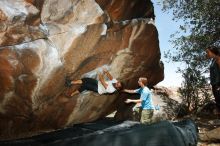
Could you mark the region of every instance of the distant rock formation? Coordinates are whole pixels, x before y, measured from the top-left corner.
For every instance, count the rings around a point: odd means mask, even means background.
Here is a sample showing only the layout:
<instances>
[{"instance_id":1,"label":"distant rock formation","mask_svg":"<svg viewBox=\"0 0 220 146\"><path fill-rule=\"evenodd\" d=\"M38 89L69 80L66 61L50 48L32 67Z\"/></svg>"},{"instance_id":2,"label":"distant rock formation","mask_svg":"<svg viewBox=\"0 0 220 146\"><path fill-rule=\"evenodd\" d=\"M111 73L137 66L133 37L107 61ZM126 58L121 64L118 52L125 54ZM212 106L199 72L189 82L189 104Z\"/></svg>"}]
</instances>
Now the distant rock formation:
<instances>
[{"instance_id":1,"label":"distant rock formation","mask_svg":"<svg viewBox=\"0 0 220 146\"><path fill-rule=\"evenodd\" d=\"M77 123L92 121L104 116L110 112L116 109L115 102L121 102L119 94L100 96L90 92L71 98L66 97L64 93L74 89L69 89L64 86L64 81L67 76L73 79L78 79L87 73L105 65L109 67L111 73L117 78L125 83L126 87L136 87L138 76L147 76L151 87L164 79L163 65L160 59L160 51L159 46L158 33L154 23L154 14L152 4L150 0L141 0L137 1L129 0L25 0L1 0L0 3L0 100L0 139L9 139L29 136L41 132L60 128Z\"/></svg>"},{"instance_id":2,"label":"distant rock formation","mask_svg":"<svg viewBox=\"0 0 220 146\"><path fill-rule=\"evenodd\" d=\"M164 120L172 120L180 118L187 115L188 114L186 108L186 107L183 103L182 105L182 101L180 97L177 93L177 88L169 88L161 86L155 86L151 89L152 93L152 100L155 107L153 118L152 117L153 122L156 122ZM139 107L140 107L140 104L134 105L136 104L130 104L128 105L124 103L125 104L120 103L122 102L118 103L118 110L115 114L115 118L120 120L125 119L135 120L139 121L140 119L140 115L138 115L134 117L132 113L133 113L134 108ZM135 99L139 98L139 95L134 95L130 98L134 98ZM120 96L124 97L129 96L129 95L124 93Z\"/></svg>"}]
</instances>

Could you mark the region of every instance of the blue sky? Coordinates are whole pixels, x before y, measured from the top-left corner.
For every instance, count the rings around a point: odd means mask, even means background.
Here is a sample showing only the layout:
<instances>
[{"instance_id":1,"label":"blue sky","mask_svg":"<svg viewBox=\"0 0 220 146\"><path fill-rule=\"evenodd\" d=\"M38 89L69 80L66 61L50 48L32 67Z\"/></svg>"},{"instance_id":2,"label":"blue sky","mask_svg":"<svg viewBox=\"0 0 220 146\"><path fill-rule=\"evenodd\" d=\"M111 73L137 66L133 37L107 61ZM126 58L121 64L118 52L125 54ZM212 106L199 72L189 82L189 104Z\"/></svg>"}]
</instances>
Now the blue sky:
<instances>
[{"instance_id":1,"label":"blue sky","mask_svg":"<svg viewBox=\"0 0 220 146\"><path fill-rule=\"evenodd\" d=\"M170 38L170 35L176 32L179 28L179 26L180 22L176 22L172 20L173 16L172 13L162 12L161 7L162 6L158 5L155 1L154 6L154 11L156 16L155 23L159 34L159 38L161 55L161 60L163 61L164 65L164 71L165 77L163 81L158 84L158 85L162 85L167 87L174 86L180 86L182 81L182 79L181 74L177 73L176 74L177 68L178 67L182 65L179 63L169 62L168 64L168 59L164 58L164 52L168 51L169 50L175 50L173 45L169 42Z\"/></svg>"}]
</instances>

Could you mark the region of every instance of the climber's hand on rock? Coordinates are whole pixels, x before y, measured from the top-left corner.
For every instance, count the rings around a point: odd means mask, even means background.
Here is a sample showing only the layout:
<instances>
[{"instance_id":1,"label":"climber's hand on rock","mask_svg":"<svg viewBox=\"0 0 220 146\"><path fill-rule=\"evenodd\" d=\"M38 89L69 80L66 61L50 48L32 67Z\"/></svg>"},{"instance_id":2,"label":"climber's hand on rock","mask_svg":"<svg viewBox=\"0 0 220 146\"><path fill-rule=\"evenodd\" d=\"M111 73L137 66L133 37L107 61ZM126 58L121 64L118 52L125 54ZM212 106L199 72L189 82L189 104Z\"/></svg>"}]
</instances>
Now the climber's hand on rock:
<instances>
[{"instance_id":1,"label":"climber's hand on rock","mask_svg":"<svg viewBox=\"0 0 220 146\"><path fill-rule=\"evenodd\" d=\"M103 72L105 73L109 71L105 68L103 68Z\"/></svg>"}]
</instances>

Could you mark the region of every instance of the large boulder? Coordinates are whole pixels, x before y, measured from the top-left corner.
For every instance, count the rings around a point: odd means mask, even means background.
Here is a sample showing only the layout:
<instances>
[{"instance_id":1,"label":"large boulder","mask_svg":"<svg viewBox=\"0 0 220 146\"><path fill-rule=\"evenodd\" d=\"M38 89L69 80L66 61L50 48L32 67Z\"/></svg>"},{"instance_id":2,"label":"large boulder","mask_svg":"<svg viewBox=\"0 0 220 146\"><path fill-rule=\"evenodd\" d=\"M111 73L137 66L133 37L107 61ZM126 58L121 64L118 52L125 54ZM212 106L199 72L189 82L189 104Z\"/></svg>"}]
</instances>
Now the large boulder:
<instances>
[{"instance_id":1,"label":"large boulder","mask_svg":"<svg viewBox=\"0 0 220 146\"><path fill-rule=\"evenodd\" d=\"M153 20L154 16L152 3L148 0L133 1L131 0L87 0L85 1L71 0L2 0L0 2L0 78L0 139L8 139L28 136L41 132L60 128L77 123L82 123L95 120L104 116L117 108L114 103L120 101L119 94L100 96L94 93L89 92L70 98L66 97L64 93L71 92L76 87L68 88L64 87L65 78L77 79L95 72L99 68L106 65L113 76L124 82L127 87L133 87L137 86L136 80L140 76L144 76L148 77L150 87L163 80L163 65L160 61L160 55L158 33Z\"/></svg>"},{"instance_id":2,"label":"large boulder","mask_svg":"<svg viewBox=\"0 0 220 146\"><path fill-rule=\"evenodd\" d=\"M203 141L210 141L208 142L213 141L211 142L215 141L213 142L219 142L220 140L220 134L219 136L220 131L220 127L213 129L204 133L200 133L199 136L200 140Z\"/></svg>"}]
</instances>

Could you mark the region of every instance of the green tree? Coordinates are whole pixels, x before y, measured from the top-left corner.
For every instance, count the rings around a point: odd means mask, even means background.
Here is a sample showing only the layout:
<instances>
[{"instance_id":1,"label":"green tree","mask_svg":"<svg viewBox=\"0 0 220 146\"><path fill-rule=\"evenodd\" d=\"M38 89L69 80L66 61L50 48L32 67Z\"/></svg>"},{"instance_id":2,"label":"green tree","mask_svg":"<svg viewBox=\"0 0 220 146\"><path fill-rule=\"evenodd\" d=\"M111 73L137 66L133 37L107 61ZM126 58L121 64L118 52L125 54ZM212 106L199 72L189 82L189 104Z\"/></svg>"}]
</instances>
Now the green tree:
<instances>
[{"instance_id":1,"label":"green tree","mask_svg":"<svg viewBox=\"0 0 220 146\"><path fill-rule=\"evenodd\" d=\"M215 46L219 48L220 42L219 40L220 32L219 18L220 14L220 0L162 0L159 3L163 6L163 10L168 12L172 12L174 16L173 20L175 21L182 20L184 24L179 26L180 30L171 36L171 41L174 45L174 50L167 52L165 56L175 62L182 62L186 64L186 68L179 68L178 72L181 72L184 79L180 92L183 98L189 109L191 108L195 111L201 103L202 105L208 99L209 93L206 88L209 86L208 79L207 80L208 75L209 61L205 57L205 49L209 46ZM186 34L181 35L183 31Z\"/></svg>"},{"instance_id":2,"label":"green tree","mask_svg":"<svg viewBox=\"0 0 220 146\"><path fill-rule=\"evenodd\" d=\"M201 71L192 66L188 66L186 69L182 70L183 81L182 86L179 90L179 92L181 95L183 99L183 101L188 109L188 111L197 111L198 107L199 107L205 103L209 100L210 94L209 92L206 92L210 89L207 89L207 82L206 78L202 75Z\"/></svg>"}]
</instances>

